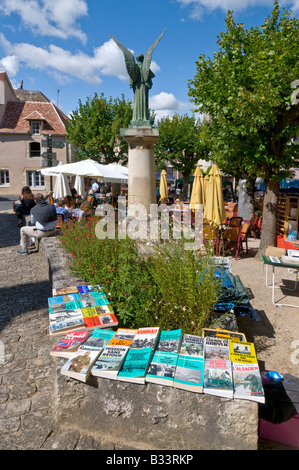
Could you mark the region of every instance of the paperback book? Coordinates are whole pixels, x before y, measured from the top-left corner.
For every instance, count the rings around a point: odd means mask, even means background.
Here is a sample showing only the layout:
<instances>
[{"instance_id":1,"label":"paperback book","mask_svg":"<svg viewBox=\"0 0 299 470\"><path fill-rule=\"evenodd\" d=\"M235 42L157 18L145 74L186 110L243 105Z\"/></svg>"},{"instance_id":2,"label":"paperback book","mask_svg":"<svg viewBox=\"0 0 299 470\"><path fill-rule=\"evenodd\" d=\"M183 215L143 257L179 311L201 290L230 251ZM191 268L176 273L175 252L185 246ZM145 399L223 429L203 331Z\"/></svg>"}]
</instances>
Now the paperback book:
<instances>
[{"instance_id":1,"label":"paperback book","mask_svg":"<svg viewBox=\"0 0 299 470\"><path fill-rule=\"evenodd\" d=\"M233 375L234 398L252 400L261 403L265 403L265 399L263 387L255 350L254 344L249 342L245 343L240 343L232 341L230 343L230 355L232 363Z\"/></svg>"},{"instance_id":2,"label":"paperback book","mask_svg":"<svg viewBox=\"0 0 299 470\"><path fill-rule=\"evenodd\" d=\"M105 313L101 313L103 309L100 307L89 307L83 308L81 310L83 317L84 324L87 329L92 328L108 328L118 326L118 321L114 313L112 312Z\"/></svg>"},{"instance_id":3,"label":"paperback book","mask_svg":"<svg viewBox=\"0 0 299 470\"><path fill-rule=\"evenodd\" d=\"M67 294L58 296L50 297L48 299L48 303L49 307L54 306L52 305L60 304L68 302L79 301L79 294L74 293L72 294Z\"/></svg>"},{"instance_id":4,"label":"paperback book","mask_svg":"<svg viewBox=\"0 0 299 470\"><path fill-rule=\"evenodd\" d=\"M172 386L175 374L181 337L181 328L176 330L166 331L160 331L158 342L153 355L146 377L146 381L158 384Z\"/></svg>"},{"instance_id":5,"label":"paperback book","mask_svg":"<svg viewBox=\"0 0 299 470\"><path fill-rule=\"evenodd\" d=\"M68 317L64 316L63 320L58 320L56 313L52 316L50 311L49 332L50 336L55 335L60 335L72 331L85 328L82 314L81 309L75 309L68 312Z\"/></svg>"},{"instance_id":6,"label":"paperback book","mask_svg":"<svg viewBox=\"0 0 299 470\"><path fill-rule=\"evenodd\" d=\"M108 299L104 293L96 292L87 292L89 293L84 293L78 294L79 306L82 308L99 306L108 305L109 303Z\"/></svg>"},{"instance_id":7,"label":"paperback book","mask_svg":"<svg viewBox=\"0 0 299 470\"><path fill-rule=\"evenodd\" d=\"M118 380L144 384L145 382L145 377L153 351L155 347L158 338L159 328L157 327L139 328L127 354L120 370L117 376Z\"/></svg>"},{"instance_id":8,"label":"paperback book","mask_svg":"<svg viewBox=\"0 0 299 470\"><path fill-rule=\"evenodd\" d=\"M203 392L208 394L215 395L222 397L233 398L232 366L230 358L229 340L207 337L205 340L204 365L204 385Z\"/></svg>"},{"instance_id":9,"label":"paperback book","mask_svg":"<svg viewBox=\"0 0 299 470\"><path fill-rule=\"evenodd\" d=\"M234 332L232 331L219 328L211 329L203 328L202 332L202 336L205 337L212 337L216 338L233 340L237 341L243 341L247 342L246 337L243 333L238 332Z\"/></svg>"},{"instance_id":10,"label":"paperback book","mask_svg":"<svg viewBox=\"0 0 299 470\"><path fill-rule=\"evenodd\" d=\"M59 357L70 358L73 354L81 345L87 338L89 336L90 332L86 330L78 330L80 331L75 331L67 333L50 352L50 356Z\"/></svg>"},{"instance_id":11,"label":"paperback book","mask_svg":"<svg viewBox=\"0 0 299 470\"><path fill-rule=\"evenodd\" d=\"M81 381L86 382L90 374L93 365L98 356L99 356L107 344L111 339L115 333L115 332L108 330L103 330L99 329L92 332L88 339L82 344L61 369L61 374Z\"/></svg>"},{"instance_id":12,"label":"paperback book","mask_svg":"<svg viewBox=\"0 0 299 470\"><path fill-rule=\"evenodd\" d=\"M108 300L103 292L99 291L93 291L79 294L71 294L49 298L48 300L49 306L49 329L50 335L55 335L62 334L68 331L85 328L89 330L96 328L108 328L118 326L118 321Z\"/></svg>"},{"instance_id":13,"label":"paperback book","mask_svg":"<svg viewBox=\"0 0 299 470\"><path fill-rule=\"evenodd\" d=\"M198 393L203 393L204 362L204 348L205 340L203 337L187 334L183 334L176 367L173 385L178 388Z\"/></svg>"},{"instance_id":14,"label":"paperback book","mask_svg":"<svg viewBox=\"0 0 299 470\"><path fill-rule=\"evenodd\" d=\"M85 285L81 286L70 286L56 289L52 289L52 293L53 297L56 296L62 296L67 294L71 294L84 293L93 291L97 290L102 291L103 287L99 285L94 286L90 285Z\"/></svg>"},{"instance_id":15,"label":"paperback book","mask_svg":"<svg viewBox=\"0 0 299 470\"><path fill-rule=\"evenodd\" d=\"M77 286L79 294L80 293L85 293L95 291L103 291L103 286L99 285L91 286L93 285L84 285L82 286Z\"/></svg>"},{"instance_id":16,"label":"paperback book","mask_svg":"<svg viewBox=\"0 0 299 470\"><path fill-rule=\"evenodd\" d=\"M50 323L60 322L61 323L67 321L76 317L82 318L82 314L81 310L77 301L71 301L69 302L53 304L50 308L49 306L49 319Z\"/></svg>"},{"instance_id":17,"label":"paperback book","mask_svg":"<svg viewBox=\"0 0 299 470\"><path fill-rule=\"evenodd\" d=\"M53 289L52 291L52 295L55 296L61 296L69 294L75 294L79 293L78 287L76 286L68 286L70 287L66 287L57 289Z\"/></svg>"},{"instance_id":18,"label":"paperback book","mask_svg":"<svg viewBox=\"0 0 299 470\"><path fill-rule=\"evenodd\" d=\"M92 369L92 375L105 378L117 379L118 372L121 368L122 364L138 330L136 329L127 329L119 328L109 342L105 348L103 352L96 361Z\"/></svg>"}]
</instances>

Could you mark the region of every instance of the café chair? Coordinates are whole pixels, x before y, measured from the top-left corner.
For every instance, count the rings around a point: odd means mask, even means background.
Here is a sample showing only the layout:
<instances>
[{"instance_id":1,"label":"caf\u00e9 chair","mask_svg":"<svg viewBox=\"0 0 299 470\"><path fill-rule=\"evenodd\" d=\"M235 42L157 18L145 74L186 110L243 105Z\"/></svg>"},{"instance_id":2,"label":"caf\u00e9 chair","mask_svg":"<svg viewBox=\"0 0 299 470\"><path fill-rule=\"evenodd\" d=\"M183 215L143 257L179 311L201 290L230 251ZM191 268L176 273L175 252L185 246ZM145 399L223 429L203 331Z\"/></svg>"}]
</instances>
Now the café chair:
<instances>
[{"instance_id":1,"label":"caf\u00e9 chair","mask_svg":"<svg viewBox=\"0 0 299 470\"><path fill-rule=\"evenodd\" d=\"M235 258L237 261L240 245L241 235L241 231L242 227L237 225L229 225L222 231L221 236L221 246L222 244L225 251L229 251L234 248L235 250Z\"/></svg>"},{"instance_id":2,"label":"caf\u00e9 chair","mask_svg":"<svg viewBox=\"0 0 299 470\"><path fill-rule=\"evenodd\" d=\"M231 227L242 227L243 218L238 216L235 216L230 218L228 226Z\"/></svg>"},{"instance_id":3,"label":"caf\u00e9 chair","mask_svg":"<svg viewBox=\"0 0 299 470\"><path fill-rule=\"evenodd\" d=\"M88 195L86 199L86 201L91 207L95 207L96 204L95 201L96 198L92 195Z\"/></svg>"},{"instance_id":4,"label":"caf\u00e9 chair","mask_svg":"<svg viewBox=\"0 0 299 470\"><path fill-rule=\"evenodd\" d=\"M250 236L251 230L251 224L249 220L244 220L243 223L241 230L240 243L239 242L238 252L241 247L242 250L242 245L244 242L246 249L246 254L248 254L248 237Z\"/></svg>"},{"instance_id":5,"label":"caf\u00e9 chair","mask_svg":"<svg viewBox=\"0 0 299 470\"><path fill-rule=\"evenodd\" d=\"M64 221L64 217L63 214L57 214L57 223L56 227L57 229L61 229Z\"/></svg>"}]
</instances>

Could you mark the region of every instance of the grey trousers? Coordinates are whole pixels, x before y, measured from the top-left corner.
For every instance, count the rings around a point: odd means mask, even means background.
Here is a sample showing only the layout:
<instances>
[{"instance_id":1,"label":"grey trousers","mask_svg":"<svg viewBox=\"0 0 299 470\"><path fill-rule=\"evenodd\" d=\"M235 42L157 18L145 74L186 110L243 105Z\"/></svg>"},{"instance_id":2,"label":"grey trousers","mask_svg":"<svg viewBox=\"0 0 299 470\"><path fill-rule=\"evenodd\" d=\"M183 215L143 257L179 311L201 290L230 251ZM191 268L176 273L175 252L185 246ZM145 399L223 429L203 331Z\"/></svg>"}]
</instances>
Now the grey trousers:
<instances>
[{"instance_id":1,"label":"grey trousers","mask_svg":"<svg viewBox=\"0 0 299 470\"><path fill-rule=\"evenodd\" d=\"M28 244L29 237L35 237L36 239L36 243L38 249L38 239L40 239L44 237L48 237L54 235L56 231L56 228L52 230L48 231L43 231L39 230L34 226L23 226L20 231L20 244L22 248L23 249L27 248Z\"/></svg>"}]
</instances>

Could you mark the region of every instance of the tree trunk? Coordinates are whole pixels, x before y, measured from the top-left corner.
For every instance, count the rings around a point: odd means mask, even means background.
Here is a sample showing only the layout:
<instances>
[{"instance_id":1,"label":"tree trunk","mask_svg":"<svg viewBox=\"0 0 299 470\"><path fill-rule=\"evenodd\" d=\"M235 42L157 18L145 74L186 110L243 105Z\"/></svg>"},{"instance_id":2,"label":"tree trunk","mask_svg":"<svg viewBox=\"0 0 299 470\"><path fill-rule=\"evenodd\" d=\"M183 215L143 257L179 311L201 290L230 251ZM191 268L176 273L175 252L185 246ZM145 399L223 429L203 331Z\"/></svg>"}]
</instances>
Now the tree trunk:
<instances>
[{"instance_id":1,"label":"tree trunk","mask_svg":"<svg viewBox=\"0 0 299 470\"><path fill-rule=\"evenodd\" d=\"M190 175L190 171L189 173L183 173L183 177L184 181L183 186L183 194L186 199L187 199L188 193L188 188Z\"/></svg>"},{"instance_id":2,"label":"tree trunk","mask_svg":"<svg viewBox=\"0 0 299 470\"><path fill-rule=\"evenodd\" d=\"M239 184L238 207L238 215L242 216L246 220L250 220L254 211L254 196L255 180L239 180Z\"/></svg>"},{"instance_id":3,"label":"tree trunk","mask_svg":"<svg viewBox=\"0 0 299 470\"><path fill-rule=\"evenodd\" d=\"M261 233L260 246L257 255L258 257L264 254L267 246L275 246L276 225L277 217L277 210L279 190L279 183L275 181L269 181L266 185L263 204L262 228Z\"/></svg>"}]
</instances>

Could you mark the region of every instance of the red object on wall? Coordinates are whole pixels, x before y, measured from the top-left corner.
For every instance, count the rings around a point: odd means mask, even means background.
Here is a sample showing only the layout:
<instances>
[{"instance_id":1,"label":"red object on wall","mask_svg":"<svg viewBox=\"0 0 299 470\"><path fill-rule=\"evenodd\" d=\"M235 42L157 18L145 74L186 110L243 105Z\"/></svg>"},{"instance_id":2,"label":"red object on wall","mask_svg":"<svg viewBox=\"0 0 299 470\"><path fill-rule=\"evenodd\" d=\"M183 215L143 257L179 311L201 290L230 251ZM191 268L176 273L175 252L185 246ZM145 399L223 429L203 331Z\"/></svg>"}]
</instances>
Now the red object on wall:
<instances>
[{"instance_id":1,"label":"red object on wall","mask_svg":"<svg viewBox=\"0 0 299 470\"><path fill-rule=\"evenodd\" d=\"M297 448L299 448L299 413L284 423L276 424L269 422L261 418L259 420L259 438L265 439L281 443Z\"/></svg>"},{"instance_id":2,"label":"red object on wall","mask_svg":"<svg viewBox=\"0 0 299 470\"><path fill-rule=\"evenodd\" d=\"M299 249L299 240L293 244L292 241L290 241L286 239L281 235L276 235L276 246L280 248L284 248L286 250L291 249L295 250Z\"/></svg>"}]
</instances>

